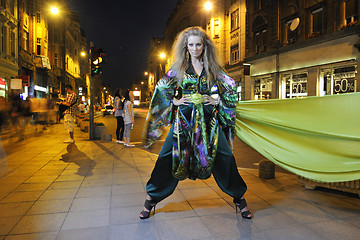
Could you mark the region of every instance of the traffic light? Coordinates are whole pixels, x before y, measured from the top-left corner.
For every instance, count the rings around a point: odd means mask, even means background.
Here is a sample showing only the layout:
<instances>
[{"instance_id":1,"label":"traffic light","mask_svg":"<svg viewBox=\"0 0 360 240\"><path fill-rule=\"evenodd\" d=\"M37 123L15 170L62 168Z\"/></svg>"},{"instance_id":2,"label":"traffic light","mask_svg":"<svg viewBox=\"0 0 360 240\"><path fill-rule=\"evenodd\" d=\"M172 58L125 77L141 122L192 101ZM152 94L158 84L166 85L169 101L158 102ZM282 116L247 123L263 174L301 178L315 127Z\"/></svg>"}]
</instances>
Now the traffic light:
<instances>
[{"instance_id":1,"label":"traffic light","mask_svg":"<svg viewBox=\"0 0 360 240\"><path fill-rule=\"evenodd\" d=\"M106 62L104 58L106 55L104 50L100 48L93 48L91 52L91 76L93 76L97 75L101 73L101 68L102 64Z\"/></svg>"}]
</instances>

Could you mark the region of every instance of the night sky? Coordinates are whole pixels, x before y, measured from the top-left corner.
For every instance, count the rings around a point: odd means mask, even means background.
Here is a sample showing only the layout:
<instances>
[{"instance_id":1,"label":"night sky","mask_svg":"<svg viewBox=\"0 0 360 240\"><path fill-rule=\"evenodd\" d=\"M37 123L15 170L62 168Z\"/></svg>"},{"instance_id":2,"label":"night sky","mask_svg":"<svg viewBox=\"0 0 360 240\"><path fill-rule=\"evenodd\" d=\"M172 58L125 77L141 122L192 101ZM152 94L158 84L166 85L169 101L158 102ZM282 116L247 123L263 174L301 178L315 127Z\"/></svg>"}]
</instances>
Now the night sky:
<instances>
[{"instance_id":1,"label":"night sky","mask_svg":"<svg viewBox=\"0 0 360 240\"><path fill-rule=\"evenodd\" d=\"M146 71L148 50L151 37L163 37L163 33L168 18L171 14L176 5L177 0L131 0L127 1L121 0L67 0L69 8L79 15L81 27L85 31L88 42L92 41L95 42L95 47L103 48L106 52L108 61L103 67L103 80L105 84L109 84L113 89L118 88L129 88L134 80L144 77L144 72Z\"/></svg>"}]
</instances>

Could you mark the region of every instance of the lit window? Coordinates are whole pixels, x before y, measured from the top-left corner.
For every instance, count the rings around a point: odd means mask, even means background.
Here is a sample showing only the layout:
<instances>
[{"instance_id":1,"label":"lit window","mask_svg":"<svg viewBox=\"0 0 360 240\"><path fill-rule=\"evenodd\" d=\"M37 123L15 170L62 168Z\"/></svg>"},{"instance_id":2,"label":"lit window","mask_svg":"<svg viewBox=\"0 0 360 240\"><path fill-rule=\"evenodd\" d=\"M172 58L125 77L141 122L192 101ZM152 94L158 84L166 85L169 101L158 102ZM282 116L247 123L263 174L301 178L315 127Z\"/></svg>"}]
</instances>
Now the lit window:
<instances>
[{"instance_id":1,"label":"lit window","mask_svg":"<svg viewBox=\"0 0 360 240\"><path fill-rule=\"evenodd\" d=\"M10 52L12 56L15 56L15 33L11 31L10 34L10 51L12 52Z\"/></svg>"},{"instance_id":2,"label":"lit window","mask_svg":"<svg viewBox=\"0 0 360 240\"><path fill-rule=\"evenodd\" d=\"M356 82L356 76L357 70L355 65L347 66L332 68L321 69L319 79L319 96L337 94L350 93L355 92Z\"/></svg>"},{"instance_id":3,"label":"lit window","mask_svg":"<svg viewBox=\"0 0 360 240\"><path fill-rule=\"evenodd\" d=\"M358 0L345 0L345 13L346 23L347 25L351 23L353 23L359 20L359 9L358 4L359 4Z\"/></svg>"},{"instance_id":4,"label":"lit window","mask_svg":"<svg viewBox=\"0 0 360 240\"><path fill-rule=\"evenodd\" d=\"M41 13L39 12L37 12L37 23L41 23Z\"/></svg>"},{"instance_id":5,"label":"lit window","mask_svg":"<svg viewBox=\"0 0 360 240\"><path fill-rule=\"evenodd\" d=\"M310 32L317 34L315 33L322 34L324 29L323 23L324 24L323 8L319 8L311 12L312 16L312 31Z\"/></svg>"},{"instance_id":6,"label":"lit window","mask_svg":"<svg viewBox=\"0 0 360 240\"><path fill-rule=\"evenodd\" d=\"M232 14L231 12L231 31L233 31L238 28L239 28L239 9L235 10Z\"/></svg>"},{"instance_id":7,"label":"lit window","mask_svg":"<svg viewBox=\"0 0 360 240\"><path fill-rule=\"evenodd\" d=\"M307 96L307 73L298 73L294 74L284 74L282 77L282 98L286 98L303 97Z\"/></svg>"},{"instance_id":8,"label":"lit window","mask_svg":"<svg viewBox=\"0 0 360 240\"><path fill-rule=\"evenodd\" d=\"M58 53L55 53L54 62L54 64L57 68L58 66Z\"/></svg>"},{"instance_id":9,"label":"lit window","mask_svg":"<svg viewBox=\"0 0 360 240\"><path fill-rule=\"evenodd\" d=\"M269 99L271 98L272 86L272 79L267 77L263 78L259 78L255 79L254 84L254 94L255 100L262 100Z\"/></svg>"},{"instance_id":10,"label":"lit window","mask_svg":"<svg viewBox=\"0 0 360 240\"><path fill-rule=\"evenodd\" d=\"M219 19L214 19L214 38L219 38L220 28L220 23Z\"/></svg>"},{"instance_id":11,"label":"lit window","mask_svg":"<svg viewBox=\"0 0 360 240\"><path fill-rule=\"evenodd\" d=\"M266 36L267 30L266 29L259 31L255 32L255 49L256 53L260 53L265 52L267 47L266 40Z\"/></svg>"},{"instance_id":12,"label":"lit window","mask_svg":"<svg viewBox=\"0 0 360 240\"><path fill-rule=\"evenodd\" d=\"M41 55L41 38L37 38L37 55Z\"/></svg>"},{"instance_id":13,"label":"lit window","mask_svg":"<svg viewBox=\"0 0 360 240\"><path fill-rule=\"evenodd\" d=\"M239 45L237 44L231 47L231 64L233 64L237 62L239 62Z\"/></svg>"}]
</instances>

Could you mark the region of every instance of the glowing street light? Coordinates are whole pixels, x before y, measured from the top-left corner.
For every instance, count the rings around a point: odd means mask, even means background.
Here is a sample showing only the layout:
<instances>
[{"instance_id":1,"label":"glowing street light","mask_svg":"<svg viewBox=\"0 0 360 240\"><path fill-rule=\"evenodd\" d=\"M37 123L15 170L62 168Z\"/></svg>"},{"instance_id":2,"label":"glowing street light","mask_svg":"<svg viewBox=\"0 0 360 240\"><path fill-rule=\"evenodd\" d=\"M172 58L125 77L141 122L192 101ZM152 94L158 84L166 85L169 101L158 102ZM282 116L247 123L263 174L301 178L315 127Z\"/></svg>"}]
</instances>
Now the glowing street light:
<instances>
[{"instance_id":1,"label":"glowing street light","mask_svg":"<svg viewBox=\"0 0 360 240\"><path fill-rule=\"evenodd\" d=\"M205 4L205 8L208 12L209 11L212 9L212 3L210 2L206 2Z\"/></svg>"},{"instance_id":2,"label":"glowing street light","mask_svg":"<svg viewBox=\"0 0 360 240\"><path fill-rule=\"evenodd\" d=\"M144 83L142 80L141 84L143 85Z\"/></svg>"},{"instance_id":3,"label":"glowing street light","mask_svg":"<svg viewBox=\"0 0 360 240\"><path fill-rule=\"evenodd\" d=\"M81 51L80 55L83 57L87 56L86 55L86 52L85 51Z\"/></svg>"},{"instance_id":4,"label":"glowing street light","mask_svg":"<svg viewBox=\"0 0 360 240\"><path fill-rule=\"evenodd\" d=\"M145 72L144 75L147 76L148 74L148 72Z\"/></svg>"},{"instance_id":5,"label":"glowing street light","mask_svg":"<svg viewBox=\"0 0 360 240\"><path fill-rule=\"evenodd\" d=\"M161 53L160 56L160 58L165 59L166 56L165 53Z\"/></svg>"},{"instance_id":6,"label":"glowing street light","mask_svg":"<svg viewBox=\"0 0 360 240\"><path fill-rule=\"evenodd\" d=\"M50 12L51 10L51 13L56 15L57 14L59 13L59 9L56 7L51 7Z\"/></svg>"}]
</instances>

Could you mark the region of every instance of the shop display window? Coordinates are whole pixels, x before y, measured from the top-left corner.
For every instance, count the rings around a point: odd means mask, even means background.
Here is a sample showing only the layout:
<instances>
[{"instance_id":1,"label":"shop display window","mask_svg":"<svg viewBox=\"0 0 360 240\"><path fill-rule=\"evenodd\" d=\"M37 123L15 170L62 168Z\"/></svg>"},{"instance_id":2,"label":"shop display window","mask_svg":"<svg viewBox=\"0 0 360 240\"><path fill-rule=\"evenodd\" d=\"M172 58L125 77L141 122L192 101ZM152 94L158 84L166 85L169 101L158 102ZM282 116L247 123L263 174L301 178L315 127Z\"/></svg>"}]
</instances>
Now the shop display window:
<instances>
[{"instance_id":1,"label":"shop display window","mask_svg":"<svg viewBox=\"0 0 360 240\"><path fill-rule=\"evenodd\" d=\"M241 81L237 82L236 81L237 91L237 100L240 101L241 101L241 93L242 89L241 85Z\"/></svg>"},{"instance_id":2,"label":"shop display window","mask_svg":"<svg viewBox=\"0 0 360 240\"><path fill-rule=\"evenodd\" d=\"M262 100L269 99L271 98L272 86L272 79L270 78L258 78L254 80L254 99L257 100Z\"/></svg>"},{"instance_id":3,"label":"shop display window","mask_svg":"<svg viewBox=\"0 0 360 240\"><path fill-rule=\"evenodd\" d=\"M321 69L319 79L319 94L320 96L336 94L350 93L355 92L356 80L355 75L356 77L357 70L355 64L350 66L346 66L329 68Z\"/></svg>"},{"instance_id":4,"label":"shop display window","mask_svg":"<svg viewBox=\"0 0 360 240\"><path fill-rule=\"evenodd\" d=\"M286 98L303 97L307 96L307 74L306 72L304 73L286 74L282 75L282 95L281 93L282 98Z\"/></svg>"}]
</instances>

